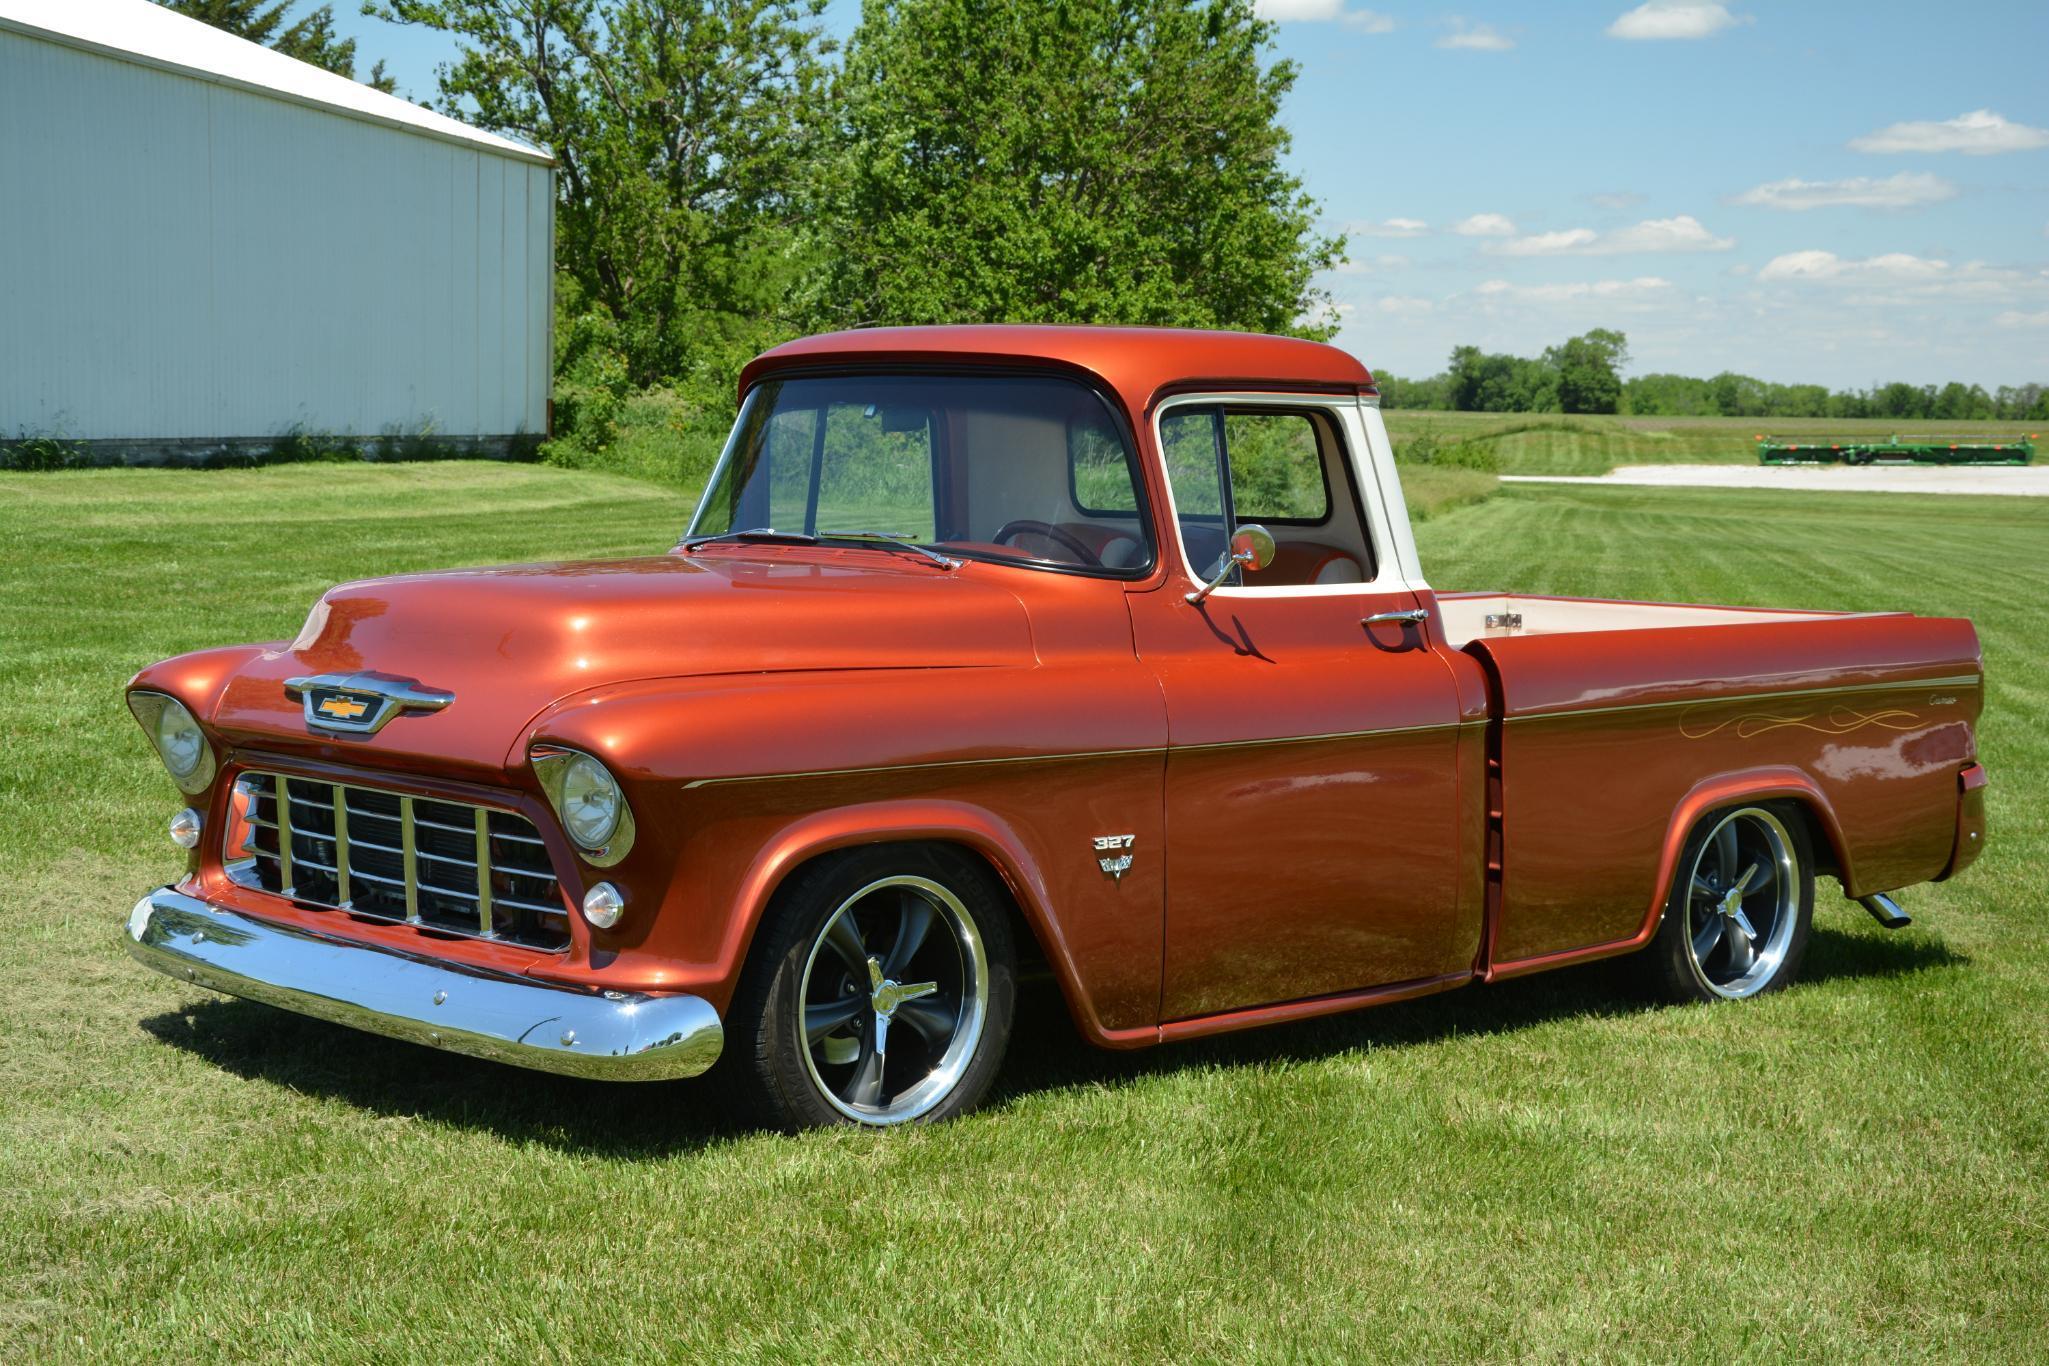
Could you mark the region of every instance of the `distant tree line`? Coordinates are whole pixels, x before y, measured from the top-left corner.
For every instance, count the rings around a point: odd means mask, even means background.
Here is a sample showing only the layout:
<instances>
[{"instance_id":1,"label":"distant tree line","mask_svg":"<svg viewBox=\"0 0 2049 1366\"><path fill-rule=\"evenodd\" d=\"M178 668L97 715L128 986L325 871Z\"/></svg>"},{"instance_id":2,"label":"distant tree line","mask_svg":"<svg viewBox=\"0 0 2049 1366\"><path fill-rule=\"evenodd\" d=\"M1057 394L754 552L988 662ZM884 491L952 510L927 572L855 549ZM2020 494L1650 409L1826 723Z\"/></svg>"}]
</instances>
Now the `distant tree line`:
<instances>
[{"instance_id":1,"label":"distant tree line","mask_svg":"<svg viewBox=\"0 0 2049 1366\"><path fill-rule=\"evenodd\" d=\"M1614 413L1663 416L1796 417L1937 420L2049 420L2049 388L2042 384L2003 385L1988 393L1982 386L1954 381L1942 385L1890 382L1863 389L1832 390L1817 384L1779 384L1727 371L1706 379L1658 372L1624 380L1618 375L1628 358L1623 333L1597 329L1530 358L1484 352L1473 346L1454 347L1445 373L1422 379L1405 379L1376 370L1385 406L1394 408L1497 412Z\"/></svg>"}]
</instances>

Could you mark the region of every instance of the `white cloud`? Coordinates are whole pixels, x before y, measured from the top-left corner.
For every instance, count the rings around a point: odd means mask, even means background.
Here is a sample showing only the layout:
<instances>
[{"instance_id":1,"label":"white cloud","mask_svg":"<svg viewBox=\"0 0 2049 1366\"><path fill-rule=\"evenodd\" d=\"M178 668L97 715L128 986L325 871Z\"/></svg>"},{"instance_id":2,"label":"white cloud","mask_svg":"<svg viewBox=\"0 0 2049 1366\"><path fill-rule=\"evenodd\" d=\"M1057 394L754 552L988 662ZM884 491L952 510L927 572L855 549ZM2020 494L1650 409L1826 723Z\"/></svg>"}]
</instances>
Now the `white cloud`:
<instances>
[{"instance_id":1,"label":"white cloud","mask_svg":"<svg viewBox=\"0 0 2049 1366\"><path fill-rule=\"evenodd\" d=\"M1586 248L1598 239L1598 234L1588 228L1576 228L1514 238L1489 245L1484 249L1498 254L1513 255L1536 255L1561 254Z\"/></svg>"},{"instance_id":2,"label":"white cloud","mask_svg":"<svg viewBox=\"0 0 2049 1366\"><path fill-rule=\"evenodd\" d=\"M1397 315L1412 315L1432 312L1435 306L1430 299L1414 296L1386 296L1376 301L1375 307L1382 313Z\"/></svg>"},{"instance_id":3,"label":"white cloud","mask_svg":"<svg viewBox=\"0 0 2049 1366\"><path fill-rule=\"evenodd\" d=\"M1484 249L1495 254L1517 256L1638 254L1729 250L1735 245L1734 238L1717 237L1691 216L1681 215L1667 219L1653 219L1603 234L1584 227L1526 236L1490 244Z\"/></svg>"},{"instance_id":4,"label":"white cloud","mask_svg":"<svg viewBox=\"0 0 2049 1366\"><path fill-rule=\"evenodd\" d=\"M1959 152L1974 155L1987 155L2049 147L2049 130L2011 122L1995 112L1981 109L1945 121L1901 122L1850 141L1851 149L1871 153L1918 153Z\"/></svg>"},{"instance_id":5,"label":"white cloud","mask_svg":"<svg viewBox=\"0 0 2049 1366\"><path fill-rule=\"evenodd\" d=\"M1343 230L1349 236L1392 238L1412 238L1424 235L1428 230L1428 224L1422 220L1410 218L1396 217L1377 222L1358 220L1345 222Z\"/></svg>"},{"instance_id":6,"label":"white cloud","mask_svg":"<svg viewBox=\"0 0 2049 1366\"><path fill-rule=\"evenodd\" d=\"M1346 9L1343 0L1256 0L1255 11L1259 17L1276 22L1339 22L1357 31L1372 34L1383 34L1393 31L1397 23L1392 17L1370 9Z\"/></svg>"},{"instance_id":7,"label":"white cloud","mask_svg":"<svg viewBox=\"0 0 2049 1366\"><path fill-rule=\"evenodd\" d=\"M1721 3L1703 3L1698 0L1649 0L1618 17L1606 30L1609 36L1629 40L1688 40L1705 38L1749 19L1736 17Z\"/></svg>"},{"instance_id":8,"label":"white cloud","mask_svg":"<svg viewBox=\"0 0 2049 1366\"><path fill-rule=\"evenodd\" d=\"M1859 260L1846 259L1826 250L1805 250L1780 255L1765 265L1758 273L1759 280L1838 282L1883 281L1924 281L1944 276L1951 269L1946 261L1900 253L1890 253Z\"/></svg>"},{"instance_id":9,"label":"white cloud","mask_svg":"<svg viewBox=\"0 0 2049 1366\"><path fill-rule=\"evenodd\" d=\"M1462 236L1513 236L1517 230L1512 220L1500 213L1480 213L1471 216L1454 225L1452 231Z\"/></svg>"},{"instance_id":10,"label":"white cloud","mask_svg":"<svg viewBox=\"0 0 2049 1366\"><path fill-rule=\"evenodd\" d=\"M1508 51L1515 46L1513 41L1490 24L1481 22L1472 22L1453 16L1449 21L1454 30L1438 40L1435 46L1446 49L1495 52Z\"/></svg>"},{"instance_id":11,"label":"white cloud","mask_svg":"<svg viewBox=\"0 0 2049 1366\"><path fill-rule=\"evenodd\" d=\"M1598 207L1619 211L1634 208L1645 202L1646 198L1642 193L1620 192L1594 193L1587 196L1588 201Z\"/></svg>"},{"instance_id":12,"label":"white cloud","mask_svg":"<svg viewBox=\"0 0 2049 1366\"><path fill-rule=\"evenodd\" d=\"M1479 285L1475 291L1481 296L1519 301L1560 302L1584 299L1623 299L1654 294L1672 288L1671 282L1659 277L1637 277L1629 280L1617 279L1532 285L1519 285L1503 280L1489 280Z\"/></svg>"},{"instance_id":13,"label":"white cloud","mask_svg":"<svg viewBox=\"0 0 2049 1366\"><path fill-rule=\"evenodd\" d=\"M2023 312L2016 310L2009 310L1996 315L1993 320L1995 325L2005 328L2049 328L2049 310L2034 312Z\"/></svg>"},{"instance_id":14,"label":"white cloud","mask_svg":"<svg viewBox=\"0 0 2049 1366\"><path fill-rule=\"evenodd\" d=\"M1794 211L1843 206L1899 209L1940 202L1956 197L1957 189L1953 183L1932 174L1903 172L1887 178L1858 177L1834 181L1812 181L1790 178L1757 186L1733 199L1738 204Z\"/></svg>"}]
</instances>

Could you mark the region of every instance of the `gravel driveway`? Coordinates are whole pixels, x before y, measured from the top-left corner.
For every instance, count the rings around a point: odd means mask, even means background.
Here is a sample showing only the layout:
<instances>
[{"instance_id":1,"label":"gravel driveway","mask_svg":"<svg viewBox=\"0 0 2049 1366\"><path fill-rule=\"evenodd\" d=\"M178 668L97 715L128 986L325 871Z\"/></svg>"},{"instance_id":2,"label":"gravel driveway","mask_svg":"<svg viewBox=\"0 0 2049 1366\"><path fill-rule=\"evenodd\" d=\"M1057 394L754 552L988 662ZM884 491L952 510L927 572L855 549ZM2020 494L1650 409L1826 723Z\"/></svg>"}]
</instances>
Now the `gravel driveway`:
<instances>
[{"instance_id":1,"label":"gravel driveway","mask_svg":"<svg viewBox=\"0 0 2049 1366\"><path fill-rule=\"evenodd\" d=\"M1764 488L1797 490L2028 496L2049 496L2049 466L1792 466L1676 464L1622 466L1603 476L1501 476L1503 482L1725 488Z\"/></svg>"}]
</instances>

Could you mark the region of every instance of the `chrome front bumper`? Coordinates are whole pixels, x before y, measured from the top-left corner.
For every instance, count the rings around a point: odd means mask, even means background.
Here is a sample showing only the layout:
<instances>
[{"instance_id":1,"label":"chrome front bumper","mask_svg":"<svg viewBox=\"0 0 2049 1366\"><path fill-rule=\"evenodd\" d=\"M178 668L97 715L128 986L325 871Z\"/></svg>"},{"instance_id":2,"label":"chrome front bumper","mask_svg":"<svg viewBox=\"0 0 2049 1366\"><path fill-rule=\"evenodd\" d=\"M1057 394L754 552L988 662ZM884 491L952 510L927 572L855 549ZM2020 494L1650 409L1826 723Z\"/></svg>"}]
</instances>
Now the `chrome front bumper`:
<instances>
[{"instance_id":1,"label":"chrome front bumper","mask_svg":"<svg viewBox=\"0 0 2049 1366\"><path fill-rule=\"evenodd\" d=\"M601 1080L662 1080L698 1075L716 1062L724 1043L721 1021L710 1003L690 995L593 994L558 988L515 976L485 973L258 920L165 887L137 901L127 921L129 953L153 969L197 985L382 1035L534 1069Z\"/></svg>"}]
</instances>

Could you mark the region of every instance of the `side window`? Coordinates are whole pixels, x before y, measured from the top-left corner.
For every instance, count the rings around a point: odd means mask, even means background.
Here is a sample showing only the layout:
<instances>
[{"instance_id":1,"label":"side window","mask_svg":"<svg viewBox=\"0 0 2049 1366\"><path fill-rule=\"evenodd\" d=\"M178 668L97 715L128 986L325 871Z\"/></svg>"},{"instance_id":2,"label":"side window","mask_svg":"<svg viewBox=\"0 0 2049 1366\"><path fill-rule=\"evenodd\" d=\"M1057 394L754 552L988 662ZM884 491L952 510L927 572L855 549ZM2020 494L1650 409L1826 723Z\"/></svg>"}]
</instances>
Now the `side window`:
<instances>
[{"instance_id":1,"label":"side window","mask_svg":"<svg viewBox=\"0 0 2049 1366\"><path fill-rule=\"evenodd\" d=\"M931 414L923 408L896 409L873 404L834 403L825 409L823 458L816 513L810 529L818 532L844 530L884 531L926 542L935 539L934 465Z\"/></svg>"},{"instance_id":2,"label":"side window","mask_svg":"<svg viewBox=\"0 0 2049 1366\"><path fill-rule=\"evenodd\" d=\"M1161 452L1174 496L1176 514L1188 566L1196 577L1206 579L1220 569L1230 531L1246 523L1264 524L1276 539L1276 558L1265 570L1241 572L1228 582L1251 588L1284 588L1370 582L1375 576L1374 557L1338 420L1326 409L1308 403L1300 407L1220 404L1185 404L1170 409L1158 422Z\"/></svg>"},{"instance_id":3,"label":"side window","mask_svg":"<svg viewBox=\"0 0 2049 1366\"><path fill-rule=\"evenodd\" d=\"M1238 411L1224 414L1223 428L1231 475L1233 510L1238 521L1322 523L1330 515L1330 500L1315 422L1305 413Z\"/></svg>"}]
</instances>

